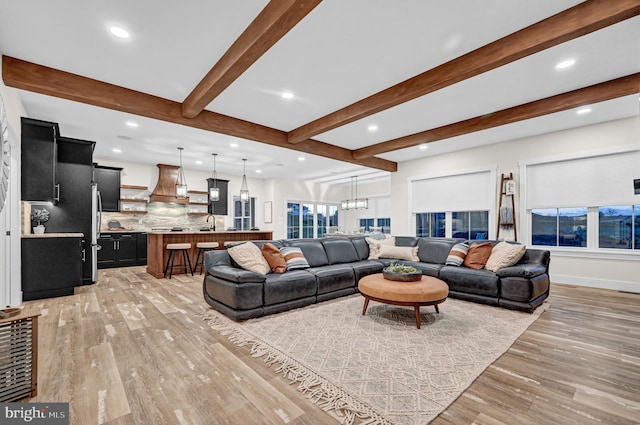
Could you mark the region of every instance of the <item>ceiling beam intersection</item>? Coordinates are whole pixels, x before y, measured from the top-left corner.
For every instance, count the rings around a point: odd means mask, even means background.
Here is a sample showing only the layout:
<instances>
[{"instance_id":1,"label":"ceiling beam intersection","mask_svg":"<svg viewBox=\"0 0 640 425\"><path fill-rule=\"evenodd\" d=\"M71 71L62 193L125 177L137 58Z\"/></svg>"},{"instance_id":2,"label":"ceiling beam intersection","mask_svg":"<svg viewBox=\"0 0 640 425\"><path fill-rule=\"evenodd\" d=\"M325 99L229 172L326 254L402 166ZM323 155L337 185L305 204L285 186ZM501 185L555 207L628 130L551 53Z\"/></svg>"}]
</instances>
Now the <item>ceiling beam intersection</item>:
<instances>
[{"instance_id":1,"label":"ceiling beam intersection","mask_svg":"<svg viewBox=\"0 0 640 425\"><path fill-rule=\"evenodd\" d=\"M288 133L288 143L295 144L307 139L417 98L544 50L636 16L640 14L640 0L588 0L575 6L436 67L299 127Z\"/></svg>"}]
</instances>

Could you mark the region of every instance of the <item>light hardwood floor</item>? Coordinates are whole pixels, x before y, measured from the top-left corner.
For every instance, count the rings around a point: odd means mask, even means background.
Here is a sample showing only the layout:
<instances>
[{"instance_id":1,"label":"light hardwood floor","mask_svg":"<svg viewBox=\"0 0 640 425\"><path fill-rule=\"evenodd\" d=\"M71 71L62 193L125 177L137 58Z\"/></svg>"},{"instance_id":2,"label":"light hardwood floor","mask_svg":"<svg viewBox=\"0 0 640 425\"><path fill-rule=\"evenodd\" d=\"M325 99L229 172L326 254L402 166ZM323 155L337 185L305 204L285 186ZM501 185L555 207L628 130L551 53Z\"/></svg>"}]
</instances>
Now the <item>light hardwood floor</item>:
<instances>
[{"instance_id":1,"label":"light hardwood floor","mask_svg":"<svg viewBox=\"0 0 640 425\"><path fill-rule=\"evenodd\" d=\"M263 360L250 357L247 348L238 348L216 332L209 329L195 314L209 310L202 297L202 278L179 275L170 279L156 279L146 273L142 267L101 270L98 284L77 288L74 296L26 302L25 310L41 313L40 323L38 396L28 401L70 402L71 424L337 424L336 420L309 401L282 377L267 367ZM509 351L486 370L461 397L431 423L435 425L464 424L491 425L540 424L639 424L640 418L640 295L553 284L549 308L516 342Z\"/></svg>"}]
</instances>

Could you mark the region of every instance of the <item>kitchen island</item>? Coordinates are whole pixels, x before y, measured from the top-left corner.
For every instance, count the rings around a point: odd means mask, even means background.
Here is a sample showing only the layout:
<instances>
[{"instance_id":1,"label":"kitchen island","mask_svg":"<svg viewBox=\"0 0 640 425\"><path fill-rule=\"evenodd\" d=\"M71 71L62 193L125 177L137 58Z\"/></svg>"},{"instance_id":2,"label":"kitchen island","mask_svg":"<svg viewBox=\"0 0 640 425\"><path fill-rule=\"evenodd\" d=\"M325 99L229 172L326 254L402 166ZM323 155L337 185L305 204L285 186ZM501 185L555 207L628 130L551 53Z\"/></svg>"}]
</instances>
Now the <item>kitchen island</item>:
<instances>
[{"instance_id":1,"label":"kitchen island","mask_svg":"<svg viewBox=\"0 0 640 425\"><path fill-rule=\"evenodd\" d=\"M197 253L196 243L201 242L219 242L219 249L224 249L224 242L260 240L272 240L272 231L197 231L193 232L185 231L152 231L148 233L147 244L147 273L157 278L164 278L164 269L168 254L165 248L168 243L191 243L192 247L189 253L192 264L195 267L194 263ZM176 267L173 271L173 275L183 273L182 268ZM181 256L176 256L176 264L180 261L182 261Z\"/></svg>"}]
</instances>

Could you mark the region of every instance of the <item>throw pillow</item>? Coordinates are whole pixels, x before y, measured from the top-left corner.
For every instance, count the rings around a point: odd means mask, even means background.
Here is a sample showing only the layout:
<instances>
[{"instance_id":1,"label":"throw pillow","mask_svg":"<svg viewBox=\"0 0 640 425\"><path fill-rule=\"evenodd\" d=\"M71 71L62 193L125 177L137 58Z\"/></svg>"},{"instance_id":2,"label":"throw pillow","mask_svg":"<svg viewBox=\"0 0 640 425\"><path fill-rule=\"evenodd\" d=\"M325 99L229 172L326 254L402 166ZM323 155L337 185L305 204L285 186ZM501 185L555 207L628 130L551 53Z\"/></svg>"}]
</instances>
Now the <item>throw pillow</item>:
<instances>
[{"instance_id":1,"label":"throw pillow","mask_svg":"<svg viewBox=\"0 0 640 425\"><path fill-rule=\"evenodd\" d=\"M418 252L418 246L412 247L402 246L380 245L379 258L387 258L404 260L411 261L419 261Z\"/></svg>"},{"instance_id":2,"label":"throw pillow","mask_svg":"<svg viewBox=\"0 0 640 425\"><path fill-rule=\"evenodd\" d=\"M526 245L509 243L504 241L499 243L492 249L491 254L485 266L486 270L496 271L501 268L512 266L518 262L524 255L526 251Z\"/></svg>"},{"instance_id":3,"label":"throw pillow","mask_svg":"<svg viewBox=\"0 0 640 425\"><path fill-rule=\"evenodd\" d=\"M274 245L270 243L265 243L262 247L262 254L266 260L269 265L271 272L276 273L284 273L286 270L286 262L279 249Z\"/></svg>"},{"instance_id":4,"label":"throw pillow","mask_svg":"<svg viewBox=\"0 0 640 425\"><path fill-rule=\"evenodd\" d=\"M465 243L458 243L452 247L448 256L445 263L447 265L454 266L458 266L458 267L462 265L464 261L469 249L469 245Z\"/></svg>"},{"instance_id":5,"label":"throw pillow","mask_svg":"<svg viewBox=\"0 0 640 425\"><path fill-rule=\"evenodd\" d=\"M269 265L263 256L259 247L251 242L247 242L235 246L229 247L227 250L232 259L241 267L246 270L254 272L265 276L270 270Z\"/></svg>"},{"instance_id":6,"label":"throw pillow","mask_svg":"<svg viewBox=\"0 0 640 425\"><path fill-rule=\"evenodd\" d=\"M395 246L395 237L389 235L385 235L385 239L378 240L368 237L365 238L365 239L369 246L369 259L376 259L380 258L380 245L386 245Z\"/></svg>"},{"instance_id":7,"label":"throw pillow","mask_svg":"<svg viewBox=\"0 0 640 425\"><path fill-rule=\"evenodd\" d=\"M463 265L470 268L475 269L483 269L487 261L490 256L492 249L492 242L486 242L481 244L475 243L472 243L464 260Z\"/></svg>"},{"instance_id":8,"label":"throw pillow","mask_svg":"<svg viewBox=\"0 0 640 425\"><path fill-rule=\"evenodd\" d=\"M296 270L300 269L309 268L310 266L300 248L296 247L284 247L280 249L280 251L286 263L286 270Z\"/></svg>"}]
</instances>

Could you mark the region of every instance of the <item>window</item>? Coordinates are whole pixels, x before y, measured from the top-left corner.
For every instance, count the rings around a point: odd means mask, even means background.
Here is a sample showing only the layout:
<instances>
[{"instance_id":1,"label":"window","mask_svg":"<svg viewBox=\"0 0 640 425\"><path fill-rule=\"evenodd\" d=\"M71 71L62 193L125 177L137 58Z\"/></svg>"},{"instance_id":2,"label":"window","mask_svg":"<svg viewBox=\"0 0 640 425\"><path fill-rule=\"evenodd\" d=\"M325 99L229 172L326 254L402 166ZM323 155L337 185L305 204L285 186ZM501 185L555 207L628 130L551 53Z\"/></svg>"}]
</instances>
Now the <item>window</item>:
<instances>
[{"instance_id":1,"label":"window","mask_svg":"<svg viewBox=\"0 0 640 425\"><path fill-rule=\"evenodd\" d=\"M359 221L360 230L362 231L369 232L374 225L374 219L372 218L361 218Z\"/></svg>"},{"instance_id":2,"label":"window","mask_svg":"<svg viewBox=\"0 0 640 425\"><path fill-rule=\"evenodd\" d=\"M416 214L416 236L423 237L445 237L446 226L445 225L445 212L439 212L437 213L420 213Z\"/></svg>"},{"instance_id":3,"label":"window","mask_svg":"<svg viewBox=\"0 0 640 425\"><path fill-rule=\"evenodd\" d=\"M288 202L287 207L287 239L322 237L326 235L329 227L337 229L338 223L338 204L318 204L311 202Z\"/></svg>"},{"instance_id":4,"label":"window","mask_svg":"<svg viewBox=\"0 0 640 425\"><path fill-rule=\"evenodd\" d=\"M586 247L587 239L587 208L549 208L547 209L536 209L532 210L532 245L559 246Z\"/></svg>"},{"instance_id":5,"label":"window","mask_svg":"<svg viewBox=\"0 0 640 425\"><path fill-rule=\"evenodd\" d=\"M606 206L598 208L598 248L627 249L640 249L640 205L628 206Z\"/></svg>"},{"instance_id":6,"label":"window","mask_svg":"<svg viewBox=\"0 0 640 425\"><path fill-rule=\"evenodd\" d=\"M255 224L255 210L256 198L252 197L250 199L248 202L241 202L239 196L233 196L234 204L234 226L236 230L250 230L256 227Z\"/></svg>"},{"instance_id":7,"label":"window","mask_svg":"<svg viewBox=\"0 0 640 425\"><path fill-rule=\"evenodd\" d=\"M387 234L391 233L390 232L390 218L378 218L377 221L377 226L381 228L381 232Z\"/></svg>"},{"instance_id":8,"label":"window","mask_svg":"<svg viewBox=\"0 0 640 425\"><path fill-rule=\"evenodd\" d=\"M473 239L488 239L488 211L467 211L463 212L452 212L452 237L456 238Z\"/></svg>"}]
</instances>

